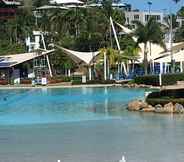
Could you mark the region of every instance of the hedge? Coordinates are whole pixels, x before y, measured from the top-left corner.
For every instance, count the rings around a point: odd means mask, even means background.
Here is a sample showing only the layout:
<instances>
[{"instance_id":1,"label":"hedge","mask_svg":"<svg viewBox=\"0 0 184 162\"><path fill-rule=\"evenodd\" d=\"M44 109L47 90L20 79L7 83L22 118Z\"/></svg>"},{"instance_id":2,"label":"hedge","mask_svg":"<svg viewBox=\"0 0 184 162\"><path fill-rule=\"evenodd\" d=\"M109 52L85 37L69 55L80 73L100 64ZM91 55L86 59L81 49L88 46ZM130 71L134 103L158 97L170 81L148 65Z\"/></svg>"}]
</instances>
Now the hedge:
<instances>
[{"instance_id":1,"label":"hedge","mask_svg":"<svg viewBox=\"0 0 184 162\"><path fill-rule=\"evenodd\" d=\"M153 92L148 95L146 99L146 102L152 105L156 105L159 104L163 105L168 103L171 102L175 103L179 103L183 105L184 105L184 89L175 89L177 90L171 89L173 90L164 90L156 92Z\"/></svg>"},{"instance_id":2,"label":"hedge","mask_svg":"<svg viewBox=\"0 0 184 162\"><path fill-rule=\"evenodd\" d=\"M143 84L148 85L159 86L159 75L146 75L148 76L143 76L135 77L134 82L137 84ZM184 81L184 73L176 73L174 74L163 74L162 77L162 85L172 85L177 83L177 81Z\"/></svg>"},{"instance_id":3,"label":"hedge","mask_svg":"<svg viewBox=\"0 0 184 162\"><path fill-rule=\"evenodd\" d=\"M90 80L92 81L87 81L86 84L114 84L116 82L113 80Z\"/></svg>"}]
</instances>

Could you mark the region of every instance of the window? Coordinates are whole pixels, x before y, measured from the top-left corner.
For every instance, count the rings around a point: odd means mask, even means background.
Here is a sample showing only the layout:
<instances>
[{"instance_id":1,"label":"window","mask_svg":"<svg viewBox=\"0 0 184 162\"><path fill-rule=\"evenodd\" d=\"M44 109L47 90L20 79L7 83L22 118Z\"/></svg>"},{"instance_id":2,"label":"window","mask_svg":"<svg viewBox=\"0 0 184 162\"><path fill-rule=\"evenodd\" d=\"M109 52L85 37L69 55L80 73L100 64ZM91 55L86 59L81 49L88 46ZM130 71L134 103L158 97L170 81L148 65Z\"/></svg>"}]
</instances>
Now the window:
<instances>
[{"instance_id":1,"label":"window","mask_svg":"<svg viewBox=\"0 0 184 162\"><path fill-rule=\"evenodd\" d=\"M150 17L153 17L156 21L160 21L161 20L161 16L159 15L145 15L145 21L148 21Z\"/></svg>"},{"instance_id":2,"label":"window","mask_svg":"<svg viewBox=\"0 0 184 162\"><path fill-rule=\"evenodd\" d=\"M145 15L145 21L147 22L149 19L150 15Z\"/></svg>"},{"instance_id":3,"label":"window","mask_svg":"<svg viewBox=\"0 0 184 162\"><path fill-rule=\"evenodd\" d=\"M157 21L161 20L161 19L160 15L156 15L155 18L156 16L156 20L159 20Z\"/></svg>"},{"instance_id":4,"label":"window","mask_svg":"<svg viewBox=\"0 0 184 162\"><path fill-rule=\"evenodd\" d=\"M139 15L134 15L134 20L139 20Z\"/></svg>"},{"instance_id":5,"label":"window","mask_svg":"<svg viewBox=\"0 0 184 162\"><path fill-rule=\"evenodd\" d=\"M127 24L131 23L130 22L128 16L127 19Z\"/></svg>"}]
</instances>

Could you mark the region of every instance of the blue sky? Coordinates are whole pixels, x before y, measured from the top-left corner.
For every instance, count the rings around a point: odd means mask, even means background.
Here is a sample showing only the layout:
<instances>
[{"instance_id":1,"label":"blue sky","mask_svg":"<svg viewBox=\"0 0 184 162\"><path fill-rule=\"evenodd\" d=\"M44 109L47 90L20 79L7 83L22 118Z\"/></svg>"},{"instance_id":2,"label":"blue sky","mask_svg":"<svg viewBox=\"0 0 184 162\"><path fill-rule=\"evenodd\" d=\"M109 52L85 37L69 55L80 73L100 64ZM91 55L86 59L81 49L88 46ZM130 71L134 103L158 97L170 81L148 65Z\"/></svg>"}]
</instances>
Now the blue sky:
<instances>
[{"instance_id":1,"label":"blue sky","mask_svg":"<svg viewBox=\"0 0 184 162\"><path fill-rule=\"evenodd\" d=\"M181 8L182 5L184 5L184 0L180 0L180 1L177 5L172 1L174 0L123 0L123 2L129 3L133 5L131 6L135 9L138 8L136 9L144 10L148 10L148 6L147 2L150 1L152 2L151 10L158 11L164 11L162 10L167 9L167 13L168 11L169 13L170 9L174 12L175 12L180 8Z\"/></svg>"}]
</instances>

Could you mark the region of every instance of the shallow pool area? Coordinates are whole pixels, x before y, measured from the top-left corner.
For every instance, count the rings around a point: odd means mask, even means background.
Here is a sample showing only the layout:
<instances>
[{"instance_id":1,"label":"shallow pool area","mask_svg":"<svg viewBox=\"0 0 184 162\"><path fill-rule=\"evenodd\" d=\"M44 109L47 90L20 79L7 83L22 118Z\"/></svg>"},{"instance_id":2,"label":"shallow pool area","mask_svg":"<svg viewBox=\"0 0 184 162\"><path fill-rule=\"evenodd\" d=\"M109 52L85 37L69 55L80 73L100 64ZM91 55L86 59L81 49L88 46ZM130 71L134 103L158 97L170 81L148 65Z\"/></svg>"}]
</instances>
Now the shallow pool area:
<instances>
[{"instance_id":1,"label":"shallow pool area","mask_svg":"<svg viewBox=\"0 0 184 162\"><path fill-rule=\"evenodd\" d=\"M57 162L58 159L62 162L119 162L123 154L128 162L183 162L184 156L184 142L183 137L184 131L183 127L184 119L184 115L173 115L133 112L128 112L126 109L127 102L134 99L140 99L144 97L145 89L129 89L118 87L104 87L100 88L82 88L52 89L10 90L0 90L0 162Z\"/></svg>"},{"instance_id":2,"label":"shallow pool area","mask_svg":"<svg viewBox=\"0 0 184 162\"><path fill-rule=\"evenodd\" d=\"M50 89L45 88L39 89L15 90L0 90L0 125L14 125L35 124L54 123L73 122L89 120L101 120L113 118L118 118L119 115L113 115L114 111L125 109L128 102L129 101L135 98L142 98L144 95L144 89L141 90L135 89L130 90L117 87L94 88L90 88L82 87L84 88Z\"/></svg>"}]
</instances>

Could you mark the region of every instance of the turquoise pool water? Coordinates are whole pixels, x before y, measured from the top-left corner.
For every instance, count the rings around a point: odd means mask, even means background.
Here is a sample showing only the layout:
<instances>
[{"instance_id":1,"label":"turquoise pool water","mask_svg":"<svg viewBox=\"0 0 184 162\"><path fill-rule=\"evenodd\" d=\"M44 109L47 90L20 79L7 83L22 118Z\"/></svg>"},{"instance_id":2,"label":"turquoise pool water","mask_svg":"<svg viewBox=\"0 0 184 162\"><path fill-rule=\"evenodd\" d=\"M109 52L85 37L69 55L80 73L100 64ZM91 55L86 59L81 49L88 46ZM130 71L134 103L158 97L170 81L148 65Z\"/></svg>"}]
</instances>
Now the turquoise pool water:
<instances>
[{"instance_id":1,"label":"turquoise pool water","mask_svg":"<svg viewBox=\"0 0 184 162\"><path fill-rule=\"evenodd\" d=\"M45 88L41 89L19 90L4 90L0 91L0 124L3 125L32 124L55 123L72 122L90 120L103 120L113 118L118 118L120 115L114 115L113 112L125 108L126 104L131 100L135 98L140 98L144 96L144 90L132 89L133 90L118 88L109 88L84 88L62 89L47 89Z\"/></svg>"},{"instance_id":2,"label":"turquoise pool water","mask_svg":"<svg viewBox=\"0 0 184 162\"><path fill-rule=\"evenodd\" d=\"M85 88L63 89L43 89L21 90L0 90L0 162L57 162L58 159L62 162L118 162L123 154L126 158L128 162L183 162L184 156L184 142L183 138L184 132L184 115L165 115L150 113L129 112L125 109L128 101L136 98L143 98L145 89L126 89L118 87L112 87L110 88Z\"/></svg>"}]
</instances>

